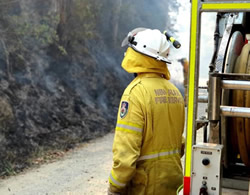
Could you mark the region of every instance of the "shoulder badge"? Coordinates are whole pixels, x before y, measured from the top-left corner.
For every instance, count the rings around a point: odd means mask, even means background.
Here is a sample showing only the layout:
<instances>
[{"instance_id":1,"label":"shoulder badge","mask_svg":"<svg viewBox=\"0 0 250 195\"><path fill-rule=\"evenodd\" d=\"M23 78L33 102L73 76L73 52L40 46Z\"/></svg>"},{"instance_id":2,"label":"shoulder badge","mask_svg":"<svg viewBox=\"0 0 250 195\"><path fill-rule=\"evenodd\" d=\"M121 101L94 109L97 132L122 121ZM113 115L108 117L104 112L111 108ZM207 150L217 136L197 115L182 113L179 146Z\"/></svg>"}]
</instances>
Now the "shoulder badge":
<instances>
[{"instance_id":1,"label":"shoulder badge","mask_svg":"<svg viewBox=\"0 0 250 195\"><path fill-rule=\"evenodd\" d=\"M128 111L129 103L126 101L122 101L120 111L120 117L123 118L127 115Z\"/></svg>"}]
</instances>

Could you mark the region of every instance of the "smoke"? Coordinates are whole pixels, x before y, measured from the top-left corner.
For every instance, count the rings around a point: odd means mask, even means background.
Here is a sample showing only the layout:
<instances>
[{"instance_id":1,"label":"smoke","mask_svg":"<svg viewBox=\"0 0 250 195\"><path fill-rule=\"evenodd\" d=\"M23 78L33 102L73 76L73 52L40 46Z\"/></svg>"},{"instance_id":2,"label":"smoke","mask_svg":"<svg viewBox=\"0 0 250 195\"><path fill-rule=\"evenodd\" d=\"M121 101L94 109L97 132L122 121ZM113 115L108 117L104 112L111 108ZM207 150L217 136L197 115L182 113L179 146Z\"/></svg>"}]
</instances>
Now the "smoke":
<instances>
[{"instance_id":1,"label":"smoke","mask_svg":"<svg viewBox=\"0 0 250 195\"><path fill-rule=\"evenodd\" d=\"M189 59L188 58L189 54L190 26L190 11L191 7L190 2L189 0L177 0L178 4L179 2L179 7L177 12L173 11L169 13L170 18L175 21L173 28L173 33L172 33L176 40L178 40L181 44L181 48L177 49L172 46L171 47L169 59L173 63L167 66L169 70L171 75L171 79L170 81L175 84L182 94L184 97L184 89L183 80L184 82L183 68L180 62L178 62L178 59L185 58Z\"/></svg>"},{"instance_id":2,"label":"smoke","mask_svg":"<svg viewBox=\"0 0 250 195\"><path fill-rule=\"evenodd\" d=\"M170 80L180 91L184 98L184 87L183 80L184 82L183 68L180 62L179 62L175 60L173 60L171 64L167 65L171 75L171 79Z\"/></svg>"}]
</instances>

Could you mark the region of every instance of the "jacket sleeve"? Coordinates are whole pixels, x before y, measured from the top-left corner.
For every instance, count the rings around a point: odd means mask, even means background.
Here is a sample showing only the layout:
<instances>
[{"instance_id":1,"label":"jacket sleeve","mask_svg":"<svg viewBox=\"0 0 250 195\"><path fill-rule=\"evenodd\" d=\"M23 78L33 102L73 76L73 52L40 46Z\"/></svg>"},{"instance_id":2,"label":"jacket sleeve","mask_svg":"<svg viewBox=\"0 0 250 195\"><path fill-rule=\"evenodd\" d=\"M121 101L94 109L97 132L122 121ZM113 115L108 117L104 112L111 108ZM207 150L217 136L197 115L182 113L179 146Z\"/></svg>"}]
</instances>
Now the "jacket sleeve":
<instances>
[{"instance_id":1,"label":"jacket sleeve","mask_svg":"<svg viewBox=\"0 0 250 195\"><path fill-rule=\"evenodd\" d=\"M109 179L110 187L110 191L119 193L123 194L125 190L127 185L132 178L135 173L136 166L136 162L140 154L144 122L144 118L141 101L137 98L139 94L132 94L127 95L123 95L121 100L117 118L117 121L113 146L113 164L111 172Z\"/></svg>"},{"instance_id":2,"label":"jacket sleeve","mask_svg":"<svg viewBox=\"0 0 250 195\"><path fill-rule=\"evenodd\" d=\"M181 147L181 156L182 158L185 153L186 139L183 135L182 135L182 139L181 144L182 142ZM183 129L182 133L183 134L185 126L185 108L183 105L183 114L184 112L183 117Z\"/></svg>"}]
</instances>

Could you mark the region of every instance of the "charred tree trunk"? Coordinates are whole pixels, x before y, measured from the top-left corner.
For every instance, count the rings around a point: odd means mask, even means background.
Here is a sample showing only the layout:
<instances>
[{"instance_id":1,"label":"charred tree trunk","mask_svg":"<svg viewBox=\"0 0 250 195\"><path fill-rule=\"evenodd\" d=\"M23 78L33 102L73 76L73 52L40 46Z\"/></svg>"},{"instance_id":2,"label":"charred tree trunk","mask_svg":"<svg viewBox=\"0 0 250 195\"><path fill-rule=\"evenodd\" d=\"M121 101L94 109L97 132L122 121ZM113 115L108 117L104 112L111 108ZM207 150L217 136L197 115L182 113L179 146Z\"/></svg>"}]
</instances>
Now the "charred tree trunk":
<instances>
[{"instance_id":1,"label":"charred tree trunk","mask_svg":"<svg viewBox=\"0 0 250 195\"><path fill-rule=\"evenodd\" d=\"M66 35L66 30L67 30L66 26L71 14L71 10L72 0L57 0L57 5L59 13L59 19L60 17L59 23L57 29L57 33L59 37L60 44L64 46L65 46L66 38L65 33Z\"/></svg>"},{"instance_id":2,"label":"charred tree trunk","mask_svg":"<svg viewBox=\"0 0 250 195\"><path fill-rule=\"evenodd\" d=\"M0 39L1 44L3 48L5 56L6 68L6 72L8 80L10 80L12 78L11 75L11 67L9 57L9 52L7 48L4 40L2 39Z\"/></svg>"},{"instance_id":3,"label":"charred tree trunk","mask_svg":"<svg viewBox=\"0 0 250 195\"><path fill-rule=\"evenodd\" d=\"M122 0L117 0L115 6L115 13L113 19L113 41L114 45L117 45L118 38L119 28L119 21L120 15L122 4Z\"/></svg>"}]
</instances>

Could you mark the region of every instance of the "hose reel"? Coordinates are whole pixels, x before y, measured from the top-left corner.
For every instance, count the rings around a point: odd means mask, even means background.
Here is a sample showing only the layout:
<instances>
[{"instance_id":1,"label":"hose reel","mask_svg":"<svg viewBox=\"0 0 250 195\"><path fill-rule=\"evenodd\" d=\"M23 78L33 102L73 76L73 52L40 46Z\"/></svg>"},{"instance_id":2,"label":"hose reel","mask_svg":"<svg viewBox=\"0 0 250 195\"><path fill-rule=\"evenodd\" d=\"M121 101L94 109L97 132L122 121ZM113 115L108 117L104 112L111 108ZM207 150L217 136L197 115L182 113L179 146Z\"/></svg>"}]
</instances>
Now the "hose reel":
<instances>
[{"instance_id":1,"label":"hose reel","mask_svg":"<svg viewBox=\"0 0 250 195\"><path fill-rule=\"evenodd\" d=\"M250 118L223 118L222 116L221 120L222 142L227 146L225 151L227 156L226 161L226 166L228 165L228 161L232 161L236 162L240 159L248 167L250 167ZM244 44L244 40L242 35L239 31L235 31L231 37L228 48L224 68L224 73L237 73L250 74L250 44ZM222 105L225 105L241 107L250 107L250 91L236 90L222 90L222 99L221 101Z\"/></svg>"}]
</instances>

